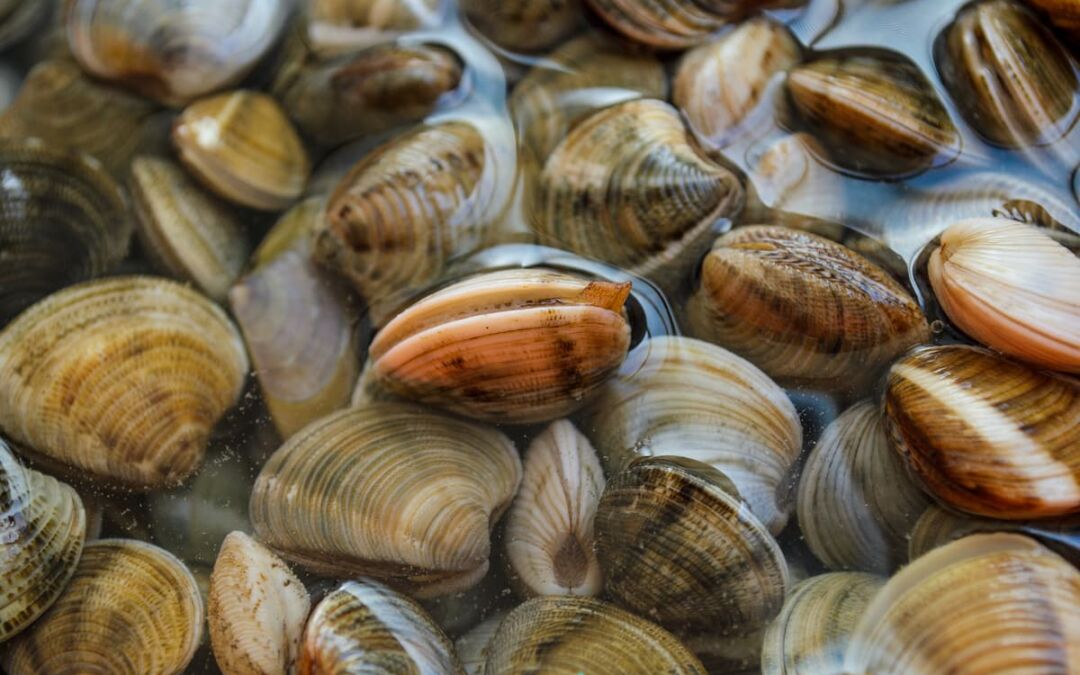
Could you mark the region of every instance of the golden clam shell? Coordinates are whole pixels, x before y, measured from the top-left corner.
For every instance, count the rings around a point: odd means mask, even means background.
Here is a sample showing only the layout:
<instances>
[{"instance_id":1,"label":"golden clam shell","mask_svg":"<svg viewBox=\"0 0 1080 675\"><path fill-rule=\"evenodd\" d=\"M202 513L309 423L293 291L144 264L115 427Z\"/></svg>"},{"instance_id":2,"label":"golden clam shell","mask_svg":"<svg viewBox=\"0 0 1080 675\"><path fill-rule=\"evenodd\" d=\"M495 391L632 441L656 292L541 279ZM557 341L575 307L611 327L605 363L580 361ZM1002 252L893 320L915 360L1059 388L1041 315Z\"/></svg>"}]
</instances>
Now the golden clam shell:
<instances>
[{"instance_id":1,"label":"golden clam shell","mask_svg":"<svg viewBox=\"0 0 1080 675\"><path fill-rule=\"evenodd\" d=\"M1034 370L980 348L956 345L920 348L895 363L889 372L885 400L887 427L893 445L926 490L945 505L976 515L1012 520L1061 516L1080 512L1080 383L1074 379Z\"/></svg>"},{"instance_id":2,"label":"golden clam shell","mask_svg":"<svg viewBox=\"0 0 1080 675\"><path fill-rule=\"evenodd\" d=\"M375 381L390 393L482 420L518 423L548 421L574 412L614 373L626 356L630 340L630 326L622 310L630 291L630 283L595 281L555 271L536 268L507 270L476 275L429 295L394 317L375 337L369 351Z\"/></svg>"},{"instance_id":3,"label":"golden clam shell","mask_svg":"<svg viewBox=\"0 0 1080 675\"><path fill-rule=\"evenodd\" d=\"M1071 516L1067 518L1036 521L1010 521L994 520L963 515L935 505L930 505L918 520L909 537L908 558L913 561L934 549L966 536L977 533L1012 532L1034 538L1076 566L1080 566L1080 516Z\"/></svg>"},{"instance_id":4,"label":"golden clam shell","mask_svg":"<svg viewBox=\"0 0 1080 675\"><path fill-rule=\"evenodd\" d=\"M83 477L135 488L149 488L178 483L198 468L213 424L238 400L249 365L240 335L224 313L203 296L172 281L149 277L116 277L83 284L55 293L22 314L0 333L0 426L15 440Z\"/></svg>"},{"instance_id":5,"label":"golden clam shell","mask_svg":"<svg viewBox=\"0 0 1080 675\"><path fill-rule=\"evenodd\" d=\"M490 529L509 505L521 479L521 464L511 440L492 429L408 405L384 403L339 411L309 425L289 439L265 464L252 491L250 513L258 538L284 557L319 573L340 576L368 574L423 598L467 589L481 579L489 568Z\"/></svg>"},{"instance_id":6,"label":"golden clam shell","mask_svg":"<svg viewBox=\"0 0 1080 675\"><path fill-rule=\"evenodd\" d=\"M378 43L392 40L397 34L435 25L441 12L441 0L305 0L308 20L308 39L318 53L325 55L347 52Z\"/></svg>"},{"instance_id":7,"label":"golden clam shell","mask_svg":"<svg viewBox=\"0 0 1080 675\"><path fill-rule=\"evenodd\" d=\"M666 49L683 49L699 43L728 23L733 23L741 17L740 3L727 0L652 0L638 1L616 0L586 0L590 7L610 26L623 35L648 46Z\"/></svg>"},{"instance_id":8,"label":"golden clam shell","mask_svg":"<svg viewBox=\"0 0 1080 675\"><path fill-rule=\"evenodd\" d=\"M64 593L40 619L11 642L1 660L7 672L20 675L60 673L108 673L118 675L172 675L184 672L199 644L204 612L197 584L190 571L171 554L155 546L134 540L106 539L87 544L73 576Z\"/></svg>"},{"instance_id":9,"label":"golden clam shell","mask_svg":"<svg viewBox=\"0 0 1080 675\"><path fill-rule=\"evenodd\" d=\"M560 44L584 26L584 14L581 0L461 0L460 9L478 31L497 45L518 52L533 52L542 51Z\"/></svg>"}]
</instances>

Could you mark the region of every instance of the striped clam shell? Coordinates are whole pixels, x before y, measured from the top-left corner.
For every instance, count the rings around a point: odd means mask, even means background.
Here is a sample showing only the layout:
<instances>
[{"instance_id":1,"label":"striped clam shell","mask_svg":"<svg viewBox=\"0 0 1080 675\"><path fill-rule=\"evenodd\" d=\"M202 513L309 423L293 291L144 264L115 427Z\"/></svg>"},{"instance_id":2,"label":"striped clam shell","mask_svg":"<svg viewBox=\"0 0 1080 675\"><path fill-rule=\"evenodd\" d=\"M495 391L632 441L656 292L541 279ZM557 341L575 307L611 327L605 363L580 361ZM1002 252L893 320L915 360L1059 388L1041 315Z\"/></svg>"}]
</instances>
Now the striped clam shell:
<instances>
[{"instance_id":1,"label":"striped clam shell","mask_svg":"<svg viewBox=\"0 0 1080 675\"><path fill-rule=\"evenodd\" d=\"M1076 566L1080 566L1080 514L1059 519L1027 521L1009 521L980 518L962 514L931 504L916 523L909 537L908 557L911 562L932 550L968 535L978 533L1011 532L1028 536L1037 540Z\"/></svg>"},{"instance_id":2,"label":"striped clam shell","mask_svg":"<svg viewBox=\"0 0 1080 675\"><path fill-rule=\"evenodd\" d=\"M590 7L610 26L623 35L648 46L667 49L683 49L702 42L711 34L716 32L726 24L736 22L741 16L741 4L752 4L734 0L648 0L635 2L624 0L587 0Z\"/></svg>"}]
</instances>

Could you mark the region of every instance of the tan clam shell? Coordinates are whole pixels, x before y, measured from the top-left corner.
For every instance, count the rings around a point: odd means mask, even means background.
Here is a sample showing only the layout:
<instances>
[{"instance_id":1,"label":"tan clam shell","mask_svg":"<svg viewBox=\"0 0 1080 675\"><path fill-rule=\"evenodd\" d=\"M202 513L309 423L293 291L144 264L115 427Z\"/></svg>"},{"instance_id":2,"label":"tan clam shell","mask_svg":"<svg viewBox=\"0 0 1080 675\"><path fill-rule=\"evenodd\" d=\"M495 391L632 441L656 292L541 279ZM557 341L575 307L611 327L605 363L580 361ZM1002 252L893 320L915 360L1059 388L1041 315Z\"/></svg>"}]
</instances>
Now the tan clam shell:
<instances>
[{"instance_id":1,"label":"tan clam shell","mask_svg":"<svg viewBox=\"0 0 1080 675\"><path fill-rule=\"evenodd\" d=\"M941 234L940 245L931 255L927 271L937 299L953 323L980 342L1009 355L1040 366L1072 373L1080 372L1080 258L1036 227L1003 218L979 218L962 220L951 225Z\"/></svg>"},{"instance_id":2,"label":"tan clam shell","mask_svg":"<svg viewBox=\"0 0 1080 675\"><path fill-rule=\"evenodd\" d=\"M632 2L624 0L586 0L593 10L618 32L638 42L654 47L669 49L683 49L699 43L728 23L740 18L739 3L720 0L702 2L695 0L651 0Z\"/></svg>"},{"instance_id":3,"label":"tan clam shell","mask_svg":"<svg viewBox=\"0 0 1080 675\"><path fill-rule=\"evenodd\" d=\"M533 439L525 456L522 485L508 513L504 535L509 563L524 589L526 595L599 595L603 582L594 547L593 520L605 482L599 459L587 438L568 420L558 420Z\"/></svg>"},{"instance_id":4,"label":"tan clam shell","mask_svg":"<svg viewBox=\"0 0 1080 675\"><path fill-rule=\"evenodd\" d=\"M518 606L503 621L488 646L488 659L484 672L488 675L510 675L539 672L550 673L587 673L599 675L705 674L705 670L696 657L672 635L657 625L606 602L592 598L568 596L545 596L532 599Z\"/></svg>"},{"instance_id":5,"label":"tan clam shell","mask_svg":"<svg viewBox=\"0 0 1080 675\"><path fill-rule=\"evenodd\" d=\"M53 294L19 316L0 335L0 424L12 438L83 477L136 488L151 488L180 482L199 466L212 425L238 400L249 365L240 335L224 313L203 296L172 281L149 277L116 277L83 284Z\"/></svg>"},{"instance_id":6,"label":"tan clam shell","mask_svg":"<svg viewBox=\"0 0 1080 675\"><path fill-rule=\"evenodd\" d=\"M376 336L369 351L375 381L386 390L409 400L430 404L477 419L517 423L546 421L562 417L581 407L625 359L630 340L630 325L622 312L631 284L594 280L535 267L478 274L429 295L394 317Z\"/></svg>"},{"instance_id":7,"label":"tan clam shell","mask_svg":"<svg viewBox=\"0 0 1080 675\"><path fill-rule=\"evenodd\" d=\"M255 209L273 211L286 208L303 193L311 168L304 146L284 111L274 98L260 92L239 90L195 101L186 108L173 125L172 139L181 161L205 187L229 201Z\"/></svg>"},{"instance_id":8,"label":"tan clam shell","mask_svg":"<svg viewBox=\"0 0 1080 675\"><path fill-rule=\"evenodd\" d=\"M74 574L64 593L33 626L9 643L1 661L8 672L26 674L107 672L118 675L169 675L183 673L198 647L202 630L204 611L196 581L189 570L171 554L161 548L134 540L106 539L87 544Z\"/></svg>"},{"instance_id":9,"label":"tan clam shell","mask_svg":"<svg viewBox=\"0 0 1080 675\"><path fill-rule=\"evenodd\" d=\"M477 31L499 46L518 52L533 52L542 51L555 46L567 39L584 26L584 14L581 0L462 0L460 6L461 10Z\"/></svg>"},{"instance_id":10,"label":"tan clam shell","mask_svg":"<svg viewBox=\"0 0 1080 675\"><path fill-rule=\"evenodd\" d=\"M433 26L437 23L440 12L441 0L305 0L308 19L308 39L318 54L329 55L352 51L364 47L394 39L400 33Z\"/></svg>"},{"instance_id":11,"label":"tan clam shell","mask_svg":"<svg viewBox=\"0 0 1080 675\"><path fill-rule=\"evenodd\" d=\"M732 353L705 342L683 337L662 337L649 340L646 358L636 372L621 373L607 385L587 411L587 419L582 424L599 452L609 477L625 468L636 457L646 455L677 455L700 461L717 468L732 481L755 514L773 533L781 532L794 505L791 493L796 461L802 448L802 428L796 410L782 389L750 363Z\"/></svg>"},{"instance_id":12,"label":"tan clam shell","mask_svg":"<svg viewBox=\"0 0 1080 675\"><path fill-rule=\"evenodd\" d=\"M1075 672L1080 664L1080 571L1027 537L1009 534L971 535L927 554L896 574L871 601L850 640L842 672L891 674L1019 672Z\"/></svg>"},{"instance_id":13,"label":"tan clam shell","mask_svg":"<svg viewBox=\"0 0 1080 675\"><path fill-rule=\"evenodd\" d=\"M963 515L932 504L924 512L911 531L908 552L909 560L913 561L934 549L974 533L1012 532L1034 538L1075 565L1080 566L1080 516L1073 516L1061 519L1034 521L1002 521Z\"/></svg>"},{"instance_id":14,"label":"tan clam shell","mask_svg":"<svg viewBox=\"0 0 1080 675\"><path fill-rule=\"evenodd\" d=\"M954 345L920 348L897 362L890 370L886 384L885 405L888 433L895 448L904 458L910 471L928 492L944 504L972 514L1012 520L1052 517L1080 513L1080 384L1076 380L1029 368L977 347Z\"/></svg>"},{"instance_id":15,"label":"tan clam shell","mask_svg":"<svg viewBox=\"0 0 1080 675\"><path fill-rule=\"evenodd\" d=\"M805 541L815 556L832 569L851 569L887 574L906 560L908 539L913 527L930 501L907 475L902 458L890 447L879 407L870 401L862 401L847 409L826 428L803 466L797 497L798 522Z\"/></svg>"},{"instance_id":16,"label":"tan clam shell","mask_svg":"<svg viewBox=\"0 0 1080 675\"><path fill-rule=\"evenodd\" d=\"M235 530L226 537L210 578L208 616L215 659L225 675L284 675L295 672L304 625L310 609L310 600L303 585L286 565L270 551L246 534Z\"/></svg>"},{"instance_id":17,"label":"tan clam shell","mask_svg":"<svg viewBox=\"0 0 1080 675\"><path fill-rule=\"evenodd\" d=\"M316 606L305 629L298 675L359 672L384 673L420 673L436 675L452 675L464 672L454 652L452 642L430 619L418 603L369 578L347 582L329 594Z\"/></svg>"},{"instance_id":18,"label":"tan clam shell","mask_svg":"<svg viewBox=\"0 0 1080 675\"><path fill-rule=\"evenodd\" d=\"M521 464L511 441L495 430L406 405L385 403L340 411L309 425L289 439L264 466L252 491L250 513L258 538L286 558L322 574L342 576L366 573L422 597L444 595L470 587L486 574L489 564L491 527L508 506L521 480Z\"/></svg>"}]
</instances>

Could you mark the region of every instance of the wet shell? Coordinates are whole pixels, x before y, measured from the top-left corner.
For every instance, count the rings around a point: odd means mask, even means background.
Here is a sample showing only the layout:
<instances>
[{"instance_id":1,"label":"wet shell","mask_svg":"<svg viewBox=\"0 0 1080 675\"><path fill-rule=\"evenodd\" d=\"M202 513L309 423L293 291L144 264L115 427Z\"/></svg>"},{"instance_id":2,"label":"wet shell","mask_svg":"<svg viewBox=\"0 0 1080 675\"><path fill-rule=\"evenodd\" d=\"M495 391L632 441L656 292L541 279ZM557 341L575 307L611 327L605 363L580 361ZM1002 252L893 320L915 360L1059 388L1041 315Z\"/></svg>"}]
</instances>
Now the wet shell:
<instances>
[{"instance_id":1,"label":"wet shell","mask_svg":"<svg viewBox=\"0 0 1080 675\"><path fill-rule=\"evenodd\" d=\"M298 675L311 675L337 673L420 673L436 675L450 675L464 672L454 653L453 644L416 602L371 579L347 582L324 598L314 610L305 629Z\"/></svg>"},{"instance_id":2,"label":"wet shell","mask_svg":"<svg viewBox=\"0 0 1080 675\"><path fill-rule=\"evenodd\" d=\"M595 519L598 558L605 577L605 593L623 606L666 627L682 630L689 628L747 632L765 625L779 610L790 583L787 564L778 544L738 495L734 485L722 473L700 462L676 457L642 457L609 479Z\"/></svg>"},{"instance_id":3,"label":"wet shell","mask_svg":"<svg viewBox=\"0 0 1080 675\"><path fill-rule=\"evenodd\" d=\"M59 597L74 572L82 550L87 526L87 516L80 498L71 487L46 475L22 466L8 448L6 443L0 438L0 579L3 583L0 592L0 644L27 628Z\"/></svg>"},{"instance_id":4,"label":"wet shell","mask_svg":"<svg viewBox=\"0 0 1080 675\"><path fill-rule=\"evenodd\" d=\"M587 412L586 429L599 452L608 476L623 470L637 455L680 455L712 465L730 478L755 514L774 534L783 530L793 505L792 494L796 460L802 448L802 430L798 415L783 390L750 363L725 350L705 342L681 337L652 338L640 369L620 375L606 386Z\"/></svg>"},{"instance_id":5,"label":"wet shell","mask_svg":"<svg viewBox=\"0 0 1080 675\"><path fill-rule=\"evenodd\" d=\"M1 662L8 672L22 674L77 673L109 673L119 675L171 675L183 672L197 649L203 624L204 610L196 582L191 573L181 562L163 549L135 540L107 539L87 544L74 574L63 595L32 627L10 642Z\"/></svg>"},{"instance_id":6,"label":"wet shell","mask_svg":"<svg viewBox=\"0 0 1080 675\"><path fill-rule=\"evenodd\" d=\"M545 673L606 675L705 674L705 670L698 659L672 635L658 626L608 603L592 598L561 596L537 597L520 605L505 618L488 646L489 657L484 672L488 675L509 675L541 672Z\"/></svg>"},{"instance_id":7,"label":"wet shell","mask_svg":"<svg viewBox=\"0 0 1080 675\"><path fill-rule=\"evenodd\" d=\"M286 0L179 0L68 0L65 5L65 22L69 46L82 67L93 75L118 82L169 105L181 105L206 94L226 88L242 79L274 43L285 24L291 3Z\"/></svg>"},{"instance_id":8,"label":"wet shell","mask_svg":"<svg viewBox=\"0 0 1080 675\"><path fill-rule=\"evenodd\" d=\"M1028 538L1011 534L972 535L929 553L902 570L885 585L865 611L848 645L843 672L888 674L1022 672L1072 673L1080 669L1080 572L1053 553Z\"/></svg>"},{"instance_id":9,"label":"wet shell","mask_svg":"<svg viewBox=\"0 0 1080 675\"><path fill-rule=\"evenodd\" d=\"M805 540L814 555L832 569L851 569L887 573L907 560L908 537L915 523L929 504L929 500L907 475L902 458L890 447L878 405L864 400L849 408L827 427L803 467L797 498L798 521Z\"/></svg>"},{"instance_id":10,"label":"wet shell","mask_svg":"<svg viewBox=\"0 0 1080 675\"><path fill-rule=\"evenodd\" d=\"M967 516L932 504L922 515L911 532L908 553L909 560L913 561L934 549L966 536L976 533L1013 532L1034 538L1076 566L1080 566L1080 516L1037 521L1005 521Z\"/></svg>"},{"instance_id":11,"label":"wet shell","mask_svg":"<svg viewBox=\"0 0 1080 675\"><path fill-rule=\"evenodd\" d=\"M238 400L249 365L239 333L222 311L201 295L174 282L148 277L117 277L84 284L56 293L23 313L0 334L0 424L12 438L81 476L135 488L151 488L180 482L199 466L212 425Z\"/></svg>"},{"instance_id":12,"label":"wet shell","mask_svg":"<svg viewBox=\"0 0 1080 675\"><path fill-rule=\"evenodd\" d=\"M854 630L865 609L885 582L884 578L857 572L838 572L816 576L798 583L785 601L782 610L766 631L762 654L761 671L764 675L815 675L821 673L840 672L849 636Z\"/></svg>"},{"instance_id":13,"label":"wet shell","mask_svg":"<svg viewBox=\"0 0 1080 675\"><path fill-rule=\"evenodd\" d=\"M216 660L224 675L283 675L294 672L304 625L310 609L310 600L303 585L286 565L266 548L242 532L233 532L226 537L210 579L208 610L210 635Z\"/></svg>"},{"instance_id":14,"label":"wet shell","mask_svg":"<svg viewBox=\"0 0 1080 675\"><path fill-rule=\"evenodd\" d=\"M657 100L634 100L607 108L580 122L552 152L541 175L535 226L541 244L564 248L584 256L596 258L628 269L632 273L652 279L668 290L677 288L713 238L719 222L739 214L746 196L737 176L703 156L691 143L686 128L674 107Z\"/></svg>"},{"instance_id":15,"label":"wet shell","mask_svg":"<svg viewBox=\"0 0 1080 675\"><path fill-rule=\"evenodd\" d=\"M700 286L686 308L692 333L738 353L781 382L827 389L851 389L910 347L929 340L928 323L912 297L887 272L850 249L809 232L773 226L742 227L718 238L702 264Z\"/></svg>"},{"instance_id":16,"label":"wet shell","mask_svg":"<svg viewBox=\"0 0 1080 675\"><path fill-rule=\"evenodd\" d=\"M369 350L375 381L389 392L475 418L497 422L527 423L556 419L577 410L613 374L626 356L630 340L630 325L622 312L631 284L592 280L538 268L509 270L476 275L429 295L399 314L377 334Z\"/></svg>"},{"instance_id":17,"label":"wet shell","mask_svg":"<svg viewBox=\"0 0 1080 675\"><path fill-rule=\"evenodd\" d=\"M937 299L953 323L980 342L1007 354L1039 366L1080 374L1080 258L1038 228L1003 218L965 219L952 225L941 234L939 247L931 255L928 272Z\"/></svg>"},{"instance_id":18,"label":"wet shell","mask_svg":"<svg viewBox=\"0 0 1080 675\"><path fill-rule=\"evenodd\" d=\"M629 2L625 0L587 0L588 5L613 28L627 37L649 46L667 49L683 49L699 43L728 23L736 21L740 15L739 2L728 0L650 0L646 2Z\"/></svg>"},{"instance_id":19,"label":"wet shell","mask_svg":"<svg viewBox=\"0 0 1080 675\"><path fill-rule=\"evenodd\" d=\"M233 281L238 277L250 250L246 233L234 213L195 184L180 166L169 160L152 157L139 157L132 164L130 189L137 216L137 231L144 250L157 266L180 280L193 282L199 289L217 301L223 300Z\"/></svg>"},{"instance_id":20,"label":"wet shell","mask_svg":"<svg viewBox=\"0 0 1080 675\"><path fill-rule=\"evenodd\" d=\"M0 50L4 50L25 38L44 22L48 14L50 3L42 0L2 0L0 4Z\"/></svg>"},{"instance_id":21,"label":"wet shell","mask_svg":"<svg viewBox=\"0 0 1080 675\"><path fill-rule=\"evenodd\" d=\"M488 656L488 647L508 612L502 611L486 619L455 640L455 650L462 664L467 675L481 675L484 671Z\"/></svg>"},{"instance_id":22,"label":"wet shell","mask_svg":"<svg viewBox=\"0 0 1080 675\"><path fill-rule=\"evenodd\" d=\"M893 177L910 175L951 160L959 153L960 139L950 118L927 80L914 64L897 56L870 52L851 56L827 55L791 69L787 79L789 97L802 122L819 138L837 165L856 174Z\"/></svg>"},{"instance_id":23,"label":"wet shell","mask_svg":"<svg viewBox=\"0 0 1080 675\"><path fill-rule=\"evenodd\" d=\"M596 557L593 536L593 520L604 486L603 472L595 452L588 440L566 419L553 423L532 441L526 454L522 486L508 514L508 523L504 534L509 561L527 595L599 595L603 583Z\"/></svg>"},{"instance_id":24,"label":"wet shell","mask_svg":"<svg viewBox=\"0 0 1080 675\"><path fill-rule=\"evenodd\" d=\"M55 290L109 272L125 256L133 228L121 188L96 161L84 155L52 147L35 140L2 140L0 144L0 171L9 178L0 184L0 247L4 260L0 268L0 326L23 310Z\"/></svg>"},{"instance_id":25,"label":"wet shell","mask_svg":"<svg viewBox=\"0 0 1080 675\"><path fill-rule=\"evenodd\" d=\"M518 52L537 52L556 46L584 26L584 16L581 0L462 0L460 7L464 14L478 31L497 45Z\"/></svg>"},{"instance_id":26,"label":"wet shell","mask_svg":"<svg viewBox=\"0 0 1080 675\"><path fill-rule=\"evenodd\" d=\"M894 446L906 460L909 470L937 500L948 506L977 515L1012 520L1052 517L1080 512L1080 382L1032 369L979 348L955 345L919 349L897 362L889 372L885 402L888 431Z\"/></svg>"},{"instance_id":27,"label":"wet shell","mask_svg":"<svg viewBox=\"0 0 1080 675\"><path fill-rule=\"evenodd\" d=\"M440 0L306 0L309 40L314 48L322 54L331 54L351 51L377 43L392 41L398 34L424 27L434 26L438 21L440 13Z\"/></svg>"},{"instance_id":28,"label":"wet shell","mask_svg":"<svg viewBox=\"0 0 1080 675\"><path fill-rule=\"evenodd\" d=\"M374 404L336 412L293 435L265 464L252 491L250 513L258 537L281 555L321 574L335 576L372 575L422 598L443 595L470 587L483 577L489 566L489 531L515 495L521 476L521 464L511 441L493 429L400 404Z\"/></svg>"},{"instance_id":29,"label":"wet shell","mask_svg":"<svg viewBox=\"0 0 1080 675\"><path fill-rule=\"evenodd\" d=\"M846 207L843 178L820 159L828 156L824 148L810 133L798 132L767 140L752 146L747 153L748 205L743 217L743 222L766 222L780 218L786 213L811 215L835 220L843 217Z\"/></svg>"}]
</instances>

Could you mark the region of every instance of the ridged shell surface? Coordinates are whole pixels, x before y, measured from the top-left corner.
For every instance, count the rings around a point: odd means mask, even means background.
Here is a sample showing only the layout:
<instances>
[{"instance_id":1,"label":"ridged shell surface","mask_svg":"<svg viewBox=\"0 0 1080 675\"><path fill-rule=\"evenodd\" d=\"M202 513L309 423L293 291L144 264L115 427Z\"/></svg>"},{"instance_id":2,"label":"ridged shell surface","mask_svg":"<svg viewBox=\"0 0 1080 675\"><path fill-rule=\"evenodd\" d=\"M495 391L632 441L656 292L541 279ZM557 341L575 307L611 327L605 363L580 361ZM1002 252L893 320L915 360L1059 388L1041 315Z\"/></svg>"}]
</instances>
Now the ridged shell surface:
<instances>
[{"instance_id":1,"label":"ridged shell surface","mask_svg":"<svg viewBox=\"0 0 1080 675\"><path fill-rule=\"evenodd\" d=\"M909 561L913 561L934 549L966 536L978 533L1010 532L1025 535L1037 540L1076 566L1080 566L1080 514L1057 519L1026 521L1009 521L975 517L963 514L931 504L918 520L911 532L908 550Z\"/></svg>"},{"instance_id":2,"label":"ridged shell surface","mask_svg":"<svg viewBox=\"0 0 1080 675\"><path fill-rule=\"evenodd\" d=\"M665 49L683 49L699 43L728 23L739 19L739 5L743 3L726 0L712 0L705 2L694 0L648 0L644 1L612 0L587 0L590 7L614 29L625 36L648 46Z\"/></svg>"},{"instance_id":3,"label":"ridged shell surface","mask_svg":"<svg viewBox=\"0 0 1080 675\"><path fill-rule=\"evenodd\" d=\"M515 51L541 51L558 45L584 26L584 14L581 0L463 0L460 6L464 14L480 33L496 44Z\"/></svg>"}]
</instances>

